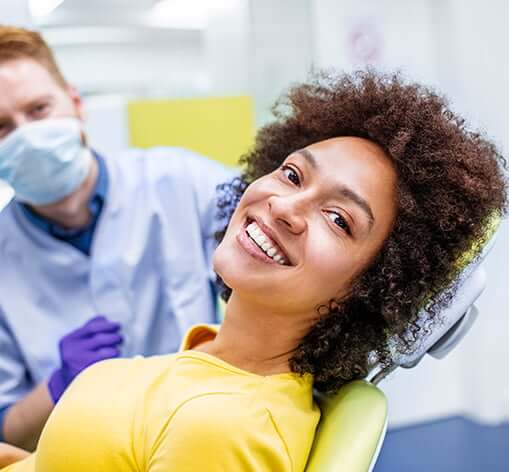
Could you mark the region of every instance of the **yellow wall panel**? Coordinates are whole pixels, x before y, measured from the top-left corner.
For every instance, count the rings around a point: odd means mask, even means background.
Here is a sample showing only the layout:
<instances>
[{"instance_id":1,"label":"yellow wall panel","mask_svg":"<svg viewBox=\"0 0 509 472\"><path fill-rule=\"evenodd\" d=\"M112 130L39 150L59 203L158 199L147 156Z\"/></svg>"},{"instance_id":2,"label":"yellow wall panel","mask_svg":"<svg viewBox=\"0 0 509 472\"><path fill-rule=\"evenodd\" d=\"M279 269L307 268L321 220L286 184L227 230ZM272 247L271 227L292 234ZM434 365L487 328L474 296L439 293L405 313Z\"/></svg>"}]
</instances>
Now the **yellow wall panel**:
<instances>
[{"instance_id":1,"label":"yellow wall panel","mask_svg":"<svg viewBox=\"0 0 509 472\"><path fill-rule=\"evenodd\" d=\"M239 97L211 98L201 98L170 100L133 100L128 105L128 115L130 142L133 147L172 146L185 147L229 165L236 165L240 156L248 150L253 143L254 133L254 116L252 98L245 96Z\"/></svg>"}]
</instances>

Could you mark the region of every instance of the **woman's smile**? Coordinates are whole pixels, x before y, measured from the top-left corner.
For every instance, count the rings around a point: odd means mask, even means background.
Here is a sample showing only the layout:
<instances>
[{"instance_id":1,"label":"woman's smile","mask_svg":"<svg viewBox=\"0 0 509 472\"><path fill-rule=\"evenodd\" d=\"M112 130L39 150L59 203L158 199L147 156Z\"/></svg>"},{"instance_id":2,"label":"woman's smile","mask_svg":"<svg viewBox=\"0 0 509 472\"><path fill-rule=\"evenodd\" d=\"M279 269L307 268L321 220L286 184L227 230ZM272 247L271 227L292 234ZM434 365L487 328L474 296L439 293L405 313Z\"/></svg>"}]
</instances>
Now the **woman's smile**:
<instances>
[{"instance_id":1,"label":"woman's smile","mask_svg":"<svg viewBox=\"0 0 509 472\"><path fill-rule=\"evenodd\" d=\"M248 217L236 236L236 238L241 248L248 254L257 260L264 263L273 264L281 266L288 266L292 265L287 255L284 250L274 238L272 231L259 219Z\"/></svg>"}]
</instances>

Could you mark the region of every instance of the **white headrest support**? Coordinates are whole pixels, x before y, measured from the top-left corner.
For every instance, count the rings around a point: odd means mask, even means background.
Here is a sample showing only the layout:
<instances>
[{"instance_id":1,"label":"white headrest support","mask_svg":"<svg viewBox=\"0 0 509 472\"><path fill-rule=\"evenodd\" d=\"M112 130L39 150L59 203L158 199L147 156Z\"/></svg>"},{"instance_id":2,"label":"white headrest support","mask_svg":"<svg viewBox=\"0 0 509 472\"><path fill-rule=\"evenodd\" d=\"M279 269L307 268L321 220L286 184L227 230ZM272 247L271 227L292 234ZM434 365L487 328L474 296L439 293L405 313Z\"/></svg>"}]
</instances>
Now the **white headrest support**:
<instances>
[{"instance_id":1,"label":"white headrest support","mask_svg":"<svg viewBox=\"0 0 509 472\"><path fill-rule=\"evenodd\" d=\"M496 237L495 233L483 248L481 254L475 260L465 267L458 277L459 281L456 293L450 305L443 310L438 321L432 321L430 333L417 343L414 351L410 354L394 355L394 363L398 366L409 368L414 367L422 358L427 353L437 358L443 358L454 348L470 329L478 315L478 311L473 305L486 286L486 273L483 267L482 263L494 244ZM423 309L416 324L425 330L431 324Z\"/></svg>"}]
</instances>

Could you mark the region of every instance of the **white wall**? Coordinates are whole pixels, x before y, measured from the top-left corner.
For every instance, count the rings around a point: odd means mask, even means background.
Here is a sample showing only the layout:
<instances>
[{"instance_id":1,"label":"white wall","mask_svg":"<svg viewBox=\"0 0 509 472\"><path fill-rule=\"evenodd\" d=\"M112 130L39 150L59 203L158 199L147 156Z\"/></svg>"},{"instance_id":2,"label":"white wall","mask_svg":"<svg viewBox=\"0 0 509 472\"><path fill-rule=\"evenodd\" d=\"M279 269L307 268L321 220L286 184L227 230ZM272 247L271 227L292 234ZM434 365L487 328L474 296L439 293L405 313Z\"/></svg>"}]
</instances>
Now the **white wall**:
<instances>
[{"instance_id":1,"label":"white wall","mask_svg":"<svg viewBox=\"0 0 509 472\"><path fill-rule=\"evenodd\" d=\"M415 79L433 83L436 78L436 64L434 54L432 7L431 2L427 0L414 1L400 0L312 0L315 57L316 65L320 67L333 67L342 70L356 69L369 64L388 71L400 69Z\"/></svg>"},{"instance_id":2,"label":"white wall","mask_svg":"<svg viewBox=\"0 0 509 472\"><path fill-rule=\"evenodd\" d=\"M139 96L187 96L205 93L209 87L201 34L196 32L177 34L140 31L138 36L134 31L129 38L122 37L124 31L118 30L119 37L117 41L106 38L85 43L81 42L62 44L62 33L57 31L44 32L45 38L55 49L57 60L67 79L72 83L77 85L82 93L120 93ZM93 28L89 34L100 34Z\"/></svg>"},{"instance_id":3,"label":"white wall","mask_svg":"<svg viewBox=\"0 0 509 472\"><path fill-rule=\"evenodd\" d=\"M32 24L32 20L28 6L28 0L0 0L0 24L8 24L26 27L30 27Z\"/></svg>"},{"instance_id":4,"label":"white wall","mask_svg":"<svg viewBox=\"0 0 509 472\"><path fill-rule=\"evenodd\" d=\"M250 25L248 0L229 1L229 8L214 7L214 2L210 2L208 21L204 32L203 53L208 79L208 92L217 95L231 95L250 94L250 82L248 66L249 60L249 39Z\"/></svg>"},{"instance_id":5,"label":"white wall","mask_svg":"<svg viewBox=\"0 0 509 472\"><path fill-rule=\"evenodd\" d=\"M85 126L88 143L97 151L103 154L107 154L122 150L129 146L129 131L128 127L127 98L120 96L98 96L89 98L84 101L85 115Z\"/></svg>"},{"instance_id":6,"label":"white wall","mask_svg":"<svg viewBox=\"0 0 509 472\"><path fill-rule=\"evenodd\" d=\"M307 0L278 0L276 9L274 0L250 0L250 10L249 55L245 65L248 67L252 94L255 98L257 113L257 122L260 126L272 118L270 110L276 99L293 83L305 80L311 68L313 59L313 28L311 2Z\"/></svg>"}]
</instances>

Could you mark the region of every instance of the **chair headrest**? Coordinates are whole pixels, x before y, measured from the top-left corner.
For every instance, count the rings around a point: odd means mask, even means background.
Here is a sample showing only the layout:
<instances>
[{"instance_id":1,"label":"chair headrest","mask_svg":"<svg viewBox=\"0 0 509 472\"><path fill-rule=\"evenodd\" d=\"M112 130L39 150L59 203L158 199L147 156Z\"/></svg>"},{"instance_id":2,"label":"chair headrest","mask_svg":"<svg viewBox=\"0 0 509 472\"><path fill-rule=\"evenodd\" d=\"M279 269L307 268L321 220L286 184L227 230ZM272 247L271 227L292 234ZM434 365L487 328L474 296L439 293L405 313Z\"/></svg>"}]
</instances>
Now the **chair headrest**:
<instances>
[{"instance_id":1,"label":"chair headrest","mask_svg":"<svg viewBox=\"0 0 509 472\"><path fill-rule=\"evenodd\" d=\"M495 215L490 218L487 226L485 242L474 244L471 249L458 260L457 269L457 290L453 299L449 306L444 309L440 315L440 320L434 323L433 328L427 336L418 342L413 352L409 354L398 354L394 356L394 365L406 368L413 367L427 354L440 359L444 357L454 348L470 329L478 315L478 311L473 305L486 286L486 275L483 265L483 261L494 245L496 237L496 231L501 221L499 216ZM416 324L425 330L429 324L429 319L426 315L426 309L422 309Z\"/></svg>"}]
</instances>

